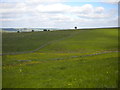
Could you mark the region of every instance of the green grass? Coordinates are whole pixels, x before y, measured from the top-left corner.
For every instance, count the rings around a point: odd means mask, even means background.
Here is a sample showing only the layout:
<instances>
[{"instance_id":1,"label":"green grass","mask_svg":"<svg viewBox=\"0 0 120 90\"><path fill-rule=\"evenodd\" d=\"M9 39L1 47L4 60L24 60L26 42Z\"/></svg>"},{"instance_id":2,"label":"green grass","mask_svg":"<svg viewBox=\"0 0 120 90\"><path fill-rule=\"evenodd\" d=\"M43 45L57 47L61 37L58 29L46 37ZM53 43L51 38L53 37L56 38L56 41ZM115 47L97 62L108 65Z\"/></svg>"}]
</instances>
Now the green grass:
<instances>
[{"instance_id":1,"label":"green grass","mask_svg":"<svg viewBox=\"0 0 120 90\"><path fill-rule=\"evenodd\" d=\"M118 73L118 69L117 65L118 65L117 57L117 53L109 53L109 54L94 56L79 58L70 58L62 60L39 60L40 57L39 56L33 57L31 55L31 60L33 61L27 62L18 62L15 64L11 64L9 63L3 67L3 87L16 88L22 88L20 87L27 88L71 88L113 88L117 87L117 83L118 77L117 78ZM30 60L29 59L29 57L25 59L24 59L24 55L22 55L24 60ZM56 54L55 56L59 58L60 54ZM16 56L10 56L10 58L14 58ZM49 58L44 56L40 58ZM38 58L36 61L35 58Z\"/></svg>"},{"instance_id":2,"label":"green grass","mask_svg":"<svg viewBox=\"0 0 120 90\"><path fill-rule=\"evenodd\" d=\"M41 46L42 45L55 40L61 39L65 37L68 37L70 35L75 33L76 32L72 33L74 31L67 32L53 31L54 32L50 31L52 32L36 32L20 33L3 33L3 38L2 36L3 43L2 41L3 47L3 53L17 52L30 51L35 49Z\"/></svg>"},{"instance_id":3,"label":"green grass","mask_svg":"<svg viewBox=\"0 0 120 90\"><path fill-rule=\"evenodd\" d=\"M115 29L98 29L96 30L82 30L76 31L78 30L64 31L45 32L23 33L3 33L3 49L4 53L12 52L16 52L31 51L35 49L48 42L52 42L43 48L34 53L30 53L14 55L7 55L3 56L3 88L116 88L118 84L118 52L110 52L97 55L89 56L84 56L86 55L104 52L105 51L116 51L118 48L118 31ZM21 36L24 35L24 38ZM19 43L21 42L22 44Z\"/></svg>"},{"instance_id":4,"label":"green grass","mask_svg":"<svg viewBox=\"0 0 120 90\"><path fill-rule=\"evenodd\" d=\"M76 31L77 33L78 34L70 38L68 38L64 40L60 41L56 43L56 42L51 44L47 46L41 50L39 51L46 52L50 52L48 51L55 52L69 52L67 53L72 52L84 52L104 50L117 50L118 48L118 31L116 30L112 30L114 29L110 30L86 30Z\"/></svg>"}]
</instances>

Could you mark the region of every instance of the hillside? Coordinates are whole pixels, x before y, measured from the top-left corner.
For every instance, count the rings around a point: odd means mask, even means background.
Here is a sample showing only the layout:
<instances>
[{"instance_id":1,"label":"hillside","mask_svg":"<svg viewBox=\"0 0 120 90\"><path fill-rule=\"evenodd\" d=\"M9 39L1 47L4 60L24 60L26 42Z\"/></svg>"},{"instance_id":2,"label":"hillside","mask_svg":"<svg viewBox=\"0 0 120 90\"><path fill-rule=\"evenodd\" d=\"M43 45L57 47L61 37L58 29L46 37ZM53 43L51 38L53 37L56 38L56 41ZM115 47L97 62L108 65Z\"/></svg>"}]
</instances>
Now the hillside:
<instances>
[{"instance_id":1,"label":"hillside","mask_svg":"<svg viewBox=\"0 0 120 90\"><path fill-rule=\"evenodd\" d=\"M112 49L117 50L118 41L118 37L117 33L118 33L117 29L110 29L109 31L106 29L102 30L97 29L99 30L80 30L76 31L72 30L64 31L58 31L44 32L40 32L18 33L3 33L3 53L11 52L15 52L30 51L36 49L45 44L49 43L51 43L44 48L45 49L39 50L45 52L46 50L46 49L51 51L55 51L62 52L60 51L71 52L77 52L84 51L80 49L89 50L110 50L112 46Z\"/></svg>"},{"instance_id":2,"label":"hillside","mask_svg":"<svg viewBox=\"0 0 120 90\"><path fill-rule=\"evenodd\" d=\"M118 30L116 29L96 29L94 30L73 30L42 32L17 33L3 33L3 53L7 55L3 55L3 88L116 88L118 84ZM9 54L13 53L13 55Z\"/></svg>"}]
</instances>

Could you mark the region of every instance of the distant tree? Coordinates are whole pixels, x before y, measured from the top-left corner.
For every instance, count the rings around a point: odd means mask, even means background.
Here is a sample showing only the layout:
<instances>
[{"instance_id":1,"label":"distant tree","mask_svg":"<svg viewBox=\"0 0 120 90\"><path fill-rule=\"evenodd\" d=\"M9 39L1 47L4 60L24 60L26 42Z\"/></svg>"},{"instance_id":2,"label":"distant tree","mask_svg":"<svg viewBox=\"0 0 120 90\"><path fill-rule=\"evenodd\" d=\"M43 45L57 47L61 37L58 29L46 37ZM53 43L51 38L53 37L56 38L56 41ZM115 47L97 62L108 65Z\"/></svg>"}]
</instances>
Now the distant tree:
<instances>
[{"instance_id":1,"label":"distant tree","mask_svg":"<svg viewBox=\"0 0 120 90\"><path fill-rule=\"evenodd\" d=\"M47 29L42 30L45 31L47 31Z\"/></svg>"},{"instance_id":2,"label":"distant tree","mask_svg":"<svg viewBox=\"0 0 120 90\"><path fill-rule=\"evenodd\" d=\"M17 31L17 33L20 33L20 31Z\"/></svg>"},{"instance_id":3,"label":"distant tree","mask_svg":"<svg viewBox=\"0 0 120 90\"><path fill-rule=\"evenodd\" d=\"M73 27L76 29L77 29L77 27Z\"/></svg>"},{"instance_id":4,"label":"distant tree","mask_svg":"<svg viewBox=\"0 0 120 90\"><path fill-rule=\"evenodd\" d=\"M34 32L34 30L31 31Z\"/></svg>"},{"instance_id":5,"label":"distant tree","mask_svg":"<svg viewBox=\"0 0 120 90\"><path fill-rule=\"evenodd\" d=\"M50 31L49 29L48 31Z\"/></svg>"}]
</instances>

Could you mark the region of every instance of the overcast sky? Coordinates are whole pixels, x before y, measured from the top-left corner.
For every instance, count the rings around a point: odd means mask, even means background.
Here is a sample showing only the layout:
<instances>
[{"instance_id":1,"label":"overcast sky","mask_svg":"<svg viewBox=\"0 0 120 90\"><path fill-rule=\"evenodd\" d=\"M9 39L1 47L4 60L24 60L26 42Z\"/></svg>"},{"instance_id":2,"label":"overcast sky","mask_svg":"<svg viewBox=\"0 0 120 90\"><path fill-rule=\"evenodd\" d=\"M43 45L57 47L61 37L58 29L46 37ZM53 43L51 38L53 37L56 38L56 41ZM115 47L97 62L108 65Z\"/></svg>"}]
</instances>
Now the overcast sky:
<instances>
[{"instance_id":1,"label":"overcast sky","mask_svg":"<svg viewBox=\"0 0 120 90\"><path fill-rule=\"evenodd\" d=\"M32 27L49 28L74 28L76 25L78 28L97 27L109 27L118 26L118 0L90 0L87 2L88 0L1 0L0 3L0 23L1 21L0 27L24 27L28 28Z\"/></svg>"}]
</instances>

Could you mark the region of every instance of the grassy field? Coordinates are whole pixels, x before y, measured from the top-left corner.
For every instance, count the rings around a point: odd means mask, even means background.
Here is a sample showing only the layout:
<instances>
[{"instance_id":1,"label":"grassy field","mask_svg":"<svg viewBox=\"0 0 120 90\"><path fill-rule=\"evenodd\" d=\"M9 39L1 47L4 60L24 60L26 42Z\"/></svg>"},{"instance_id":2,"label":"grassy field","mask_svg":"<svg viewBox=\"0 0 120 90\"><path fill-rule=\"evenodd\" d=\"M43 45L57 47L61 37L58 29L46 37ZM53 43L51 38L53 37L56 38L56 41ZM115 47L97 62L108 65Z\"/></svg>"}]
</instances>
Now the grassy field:
<instances>
[{"instance_id":1,"label":"grassy field","mask_svg":"<svg viewBox=\"0 0 120 90\"><path fill-rule=\"evenodd\" d=\"M4 55L3 58L3 88L116 88L118 84L118 52L113 52L118 50L118 30L116 29L98 29L94 30L76 30L60 31L44 32L22 33L3 33L3 52L5 53L31 51L40 47L45 44L47 44L47 45L33 53L29 53L14 55Z\"/></svg>"},{"instance_id":2,"label":"grassy field","mask_svg":"<svg viewBox=\"0 0 120 90\"><path fill-rule=\"evenodd\" d=\"M3 33L3 38L2 36L3 42L3 53L16 52L30 51L35 49L41 46L42 45L52 41L60 39L68 36L72 34L73 34L75 33L71 33L74 31L66 32L54 32L50 31L52 32L37 32L31 33L33 32L19 33Z\"/></svg>"}]
</instances>

